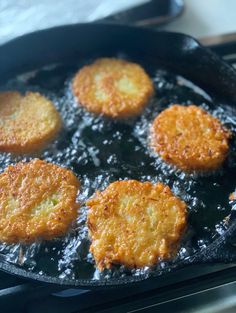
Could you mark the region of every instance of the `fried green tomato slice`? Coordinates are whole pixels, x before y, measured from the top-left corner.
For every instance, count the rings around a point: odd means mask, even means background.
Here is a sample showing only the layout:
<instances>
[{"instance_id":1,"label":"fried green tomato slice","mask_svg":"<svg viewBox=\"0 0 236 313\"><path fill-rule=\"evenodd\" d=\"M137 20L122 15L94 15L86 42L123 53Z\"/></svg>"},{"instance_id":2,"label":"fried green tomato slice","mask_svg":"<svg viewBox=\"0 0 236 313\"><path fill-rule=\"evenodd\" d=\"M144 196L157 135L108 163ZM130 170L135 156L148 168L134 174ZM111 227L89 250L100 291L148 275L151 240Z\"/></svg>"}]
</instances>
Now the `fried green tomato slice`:
<instances>
[{"instance_id":1,"label":"fried green tomato slice","mask_svg":"<svg viewBox=\"0 0 236 313\"><path fill-rule=\"evenodd\" d=\"M192 171L205 172L212 171L218 169L222 164L226 158L229 150L229 141L231 134L227 129L225 129L219 120L208 113L201 108L194 105L187 106L173 105L172 106L161 112L154 120L151 127L151 146L161 157L165 161L187 172L194 172Z\"/></svg>"},{"instance_id":2,"label":"fried green tomato slice","mask_svg":"<svg viewBox=\"0 0 236 313\"><path fill-rule=\"evenodd\" d=\"M99 114L112 118L122 119L135 116L141 113L141 112L146 105L150 97L153 93L154 89L152 81L140 65L119 59L111 58L102 58L96 60L93 64L83 67L76 75L73 81L73 92L79 103L92 113Z\"/></svg>"},{"instance_id":3,"label":"fried green tomato slice","mask_svg":"<svg viewBox=\"0 0 236 313\"><path fill-rule=\"evenodd\" d=\"M19 92L11 91L0 93L0 151L18 153L30 153L44 148L56 135L60 129L62 124L60 116L53 104L53 103L43 96L38 93L29 92L22 96Z\"/></svg>"},{"instance_id":4,"label":"fried green tomato slice","mask_svg":"<svg viewBox=\"0 0 236 313\"><path fill-rule=\"evenodd\" d=\"M143 183L135 180L128 180L126 181L117 181L109 185L104 191L96 193L94 197L86 202L89 208L88 217L88 224L90 237L92 242L90 250L95 259L96 264L99 270L109 269L113 264L122 264L130 268L140 268L156 264L161 260L171 259L177 252L183 234L186 228L186 204L174 195L171 191L169 187L160 183L154 184L147 182Z\"/></svg>"},{"instance_id":5,"label":"fried green tomato slice","mask_svg":"<svg viewBox=\"0 0 236 313\"><path fill-rule=\"evenodd\" d=\"M27 163L20 162L13 166L8 166L0 176L0 241L10 243L24 242L29 243L39 240L49 240L64 235L67 231L72 221L76 218L78 205L76 202L77 193L80 185L77 179L71 171L53 164L37 159L35 159Z\"/></svg>"}]
</instances>

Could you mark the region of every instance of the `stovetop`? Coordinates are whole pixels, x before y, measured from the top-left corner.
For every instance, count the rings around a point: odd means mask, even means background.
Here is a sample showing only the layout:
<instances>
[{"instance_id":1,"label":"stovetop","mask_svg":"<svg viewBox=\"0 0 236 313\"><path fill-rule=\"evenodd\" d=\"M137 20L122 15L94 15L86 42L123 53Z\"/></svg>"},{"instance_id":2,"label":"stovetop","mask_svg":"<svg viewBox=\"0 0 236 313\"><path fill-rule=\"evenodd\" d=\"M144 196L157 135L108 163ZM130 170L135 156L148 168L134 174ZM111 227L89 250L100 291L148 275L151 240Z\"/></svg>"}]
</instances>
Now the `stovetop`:
<instances>
[{"instance_id":1,"label":"stovetop","mask_svg":"<svg viewBox=\"0 0 236 313\"><path fill-rule=\"evenodd\" d=\"M0 273L0 312L5 313L9 312L16 313L75 313L98 312L102 313L117 312L150 312L201 313L236 312L236 300L234 296L236 292L236 263L234 264L215 264L193 265L159 277L154 280L143 282L138 285L131 286L124 288L104 290L93 290L71 289L24 280L5 273ZM236 38L235 41L224 44L216 45L211 47L214 51L222 56L231 64L236 67Z\"/></svg>"}]
</instances>

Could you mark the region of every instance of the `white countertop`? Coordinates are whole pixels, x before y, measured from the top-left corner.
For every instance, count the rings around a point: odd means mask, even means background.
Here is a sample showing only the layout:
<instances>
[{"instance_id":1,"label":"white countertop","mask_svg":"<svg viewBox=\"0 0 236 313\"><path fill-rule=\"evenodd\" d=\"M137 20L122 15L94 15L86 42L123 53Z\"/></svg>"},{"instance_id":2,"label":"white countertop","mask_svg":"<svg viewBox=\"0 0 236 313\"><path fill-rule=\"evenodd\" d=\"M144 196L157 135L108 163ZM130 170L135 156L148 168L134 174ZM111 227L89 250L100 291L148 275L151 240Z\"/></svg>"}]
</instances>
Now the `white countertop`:
<instances>
[{"instance_id":1,"label":"white countertop","mask_svg":"<svg viewBox=\"0 0 236 313\"><path fill-rule=\"evenodd\" d=\"M42 0L38 1L32 0L0 0L0 43L5 42L19 35L33 31L58 25L69 24L88 21L92 21L99 17L101 18L114 11L114 9L118 10L122 7L128 7L137 2L149 1L147 0L52 0ZM186 7L184 13L177 19L169 24L159 27L162 29L186 33L199 38L200 37L210 36L234 32L236 32L236 0L185 0Z\"/></svg>"},{"instance_id":2,"label":"white countertop","mask_svg":"<svg viewBox=\"0 0 236 313\"><path fill-rule=\"evenodd\" d=\"M236 0L185 0L186 7L184 12L181 17L177 19L169 24L160 28L166 30L182 32L193 36L198 38L219 35L229 33L236 32Z\"/></svg>"}]
</instances>

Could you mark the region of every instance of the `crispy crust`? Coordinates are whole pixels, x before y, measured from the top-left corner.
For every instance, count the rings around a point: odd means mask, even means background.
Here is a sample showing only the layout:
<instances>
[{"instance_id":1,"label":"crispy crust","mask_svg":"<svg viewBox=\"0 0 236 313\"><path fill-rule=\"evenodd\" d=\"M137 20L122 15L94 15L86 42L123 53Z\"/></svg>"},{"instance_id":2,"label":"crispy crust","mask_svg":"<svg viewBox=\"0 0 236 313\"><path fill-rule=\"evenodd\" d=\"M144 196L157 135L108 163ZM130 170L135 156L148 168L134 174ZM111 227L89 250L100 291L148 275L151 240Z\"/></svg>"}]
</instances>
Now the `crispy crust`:
<instances>
[{"instance_id":1,"label":"crispy crust","mask_svg":"<svg viewBox=\"0 0 236 313\"><path fill-rule=\"evenodd\" d=\"M156 152L167 162L172 164L183 170L188 172L195 171L201 171L203 172L215 170L221 166L227 156L229 149L229 139L231 135L230 131L226 130L217 118L215 118L199 107L192 105L189 106L173 105L171 107L165 110L158 115L153 122L151 129L151 145Z\"/></svg>"},{"instance_id":2,"label":"crispy crust","mask_svg":"<svg viewBox=\"0 0 236 313\"><path fill-rule=\"evenodd\" d=\"M79 182L71 171L53 164L36 159L26 163L17 163L16 165L7 167L4 172L0 175L0 240L7 243L28 242L32 242L38 239L42 239L49 240L55 237L64 235L72 221L76 218L78 205L76 203L76 197L79 186Z\"/></svg>"},{"instance_id":3,"label":"crispy crust","mask_svg":"<svg viewBox=\"0 0 236 313\"><path fill-rule=\"evenodd\" d=\"M96 60L92 65L84 66L76 75L73 81L73 92L81 105L85 106L88 111L97 114L101 114L113 118L127 118L140 114L154 91L153 83L142 67L137 64L114 58L104 58Z\"/></svg>"},{"instance_id":4,"label":"crispy crust","mask_svg":"<svg viewBox=\"0 0 236 313\"><path fill-rule=\"evenodd\" d=\"M181 238L186 228L186 204L178 198L174 196L168 186L158 183L154 185L149 182L144 183L134 180L118 181L111 184L102 192L97 192L95 196L87 202L89 208L88 219L88 223L89 231L92 242L90 249L95 259L97 267L101 271L112 266L112 264L122 264L131 268L135 267L140 268L156 264L160 260L168 259L176 254Z\"/></svg>"},{"instance_id":5,"label":"crispy crust","mask_svg":"<svg viewBox=\"0 0 236 313\"><path fill-rule=\"evenodd\" d=\"M230 193L229 198L230 201L235 201L236 200L236 196L235 192L231 192L233 193Z\"/></svg>"},{"instance_id":6,"label":"crispy crust","mask_svg":"<svg viewBox=\"0 0 236 313\"><path fill-rule=\"evenodd\" d=\"M10 91L0 93L0 151L19 153L29 153L43 148L53 139L61 127L61 119L59 114L51 101L50 101L38 93L29 92L23 96L18 92Z\"/></svg>"}]
</instances>

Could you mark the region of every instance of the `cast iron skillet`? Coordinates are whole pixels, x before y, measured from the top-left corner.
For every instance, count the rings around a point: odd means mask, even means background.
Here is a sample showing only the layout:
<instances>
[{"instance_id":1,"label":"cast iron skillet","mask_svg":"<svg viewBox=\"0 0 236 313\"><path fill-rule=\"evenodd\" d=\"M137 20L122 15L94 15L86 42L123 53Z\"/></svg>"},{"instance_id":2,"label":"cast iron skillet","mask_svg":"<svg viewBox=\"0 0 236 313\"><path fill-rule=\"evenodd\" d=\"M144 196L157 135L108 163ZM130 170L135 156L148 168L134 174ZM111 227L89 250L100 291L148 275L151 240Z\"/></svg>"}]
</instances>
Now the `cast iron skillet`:
<instances>
[{"instance_id":1,"label":"cast iron skillet","mask_svg":"<svg viewBox=\"0 0 236 313\"><path fill-rule=\"evenodd\" d=\"M16 39L0 47L0 56L1 72L0 81L1 85L18 74L33 70L52 63L67 63L94 56L113 56L121 52L135 58L148 60L157 67L161 66L186 78L202 88L209 94L221 100L234 106L236 102L236 74L233 69L208 49L204 48L194 39L183 34L163 32L156 32L144 29L125 26L102 24L81 24L77 25L58 27L33 33ZM121 286L142 281L148 277L141 274L136 276L132 275L127 275L123 277L114 277L107 279L98 280L87 277L72 279L63 278L32 272L13 264L0 259L0 269L9 273L17 275L22 277L60 285L85 287L90 289L94 287ZM236 233L236 225L232 212L227 230L213 242L193 255L172 265L169 269L174 269L195 263L214 262L230 262L236 260L236 252L232 243L232 239ZM152 277L158 276L163 271L152 272Z\"/></svg>"}]
</instances>

